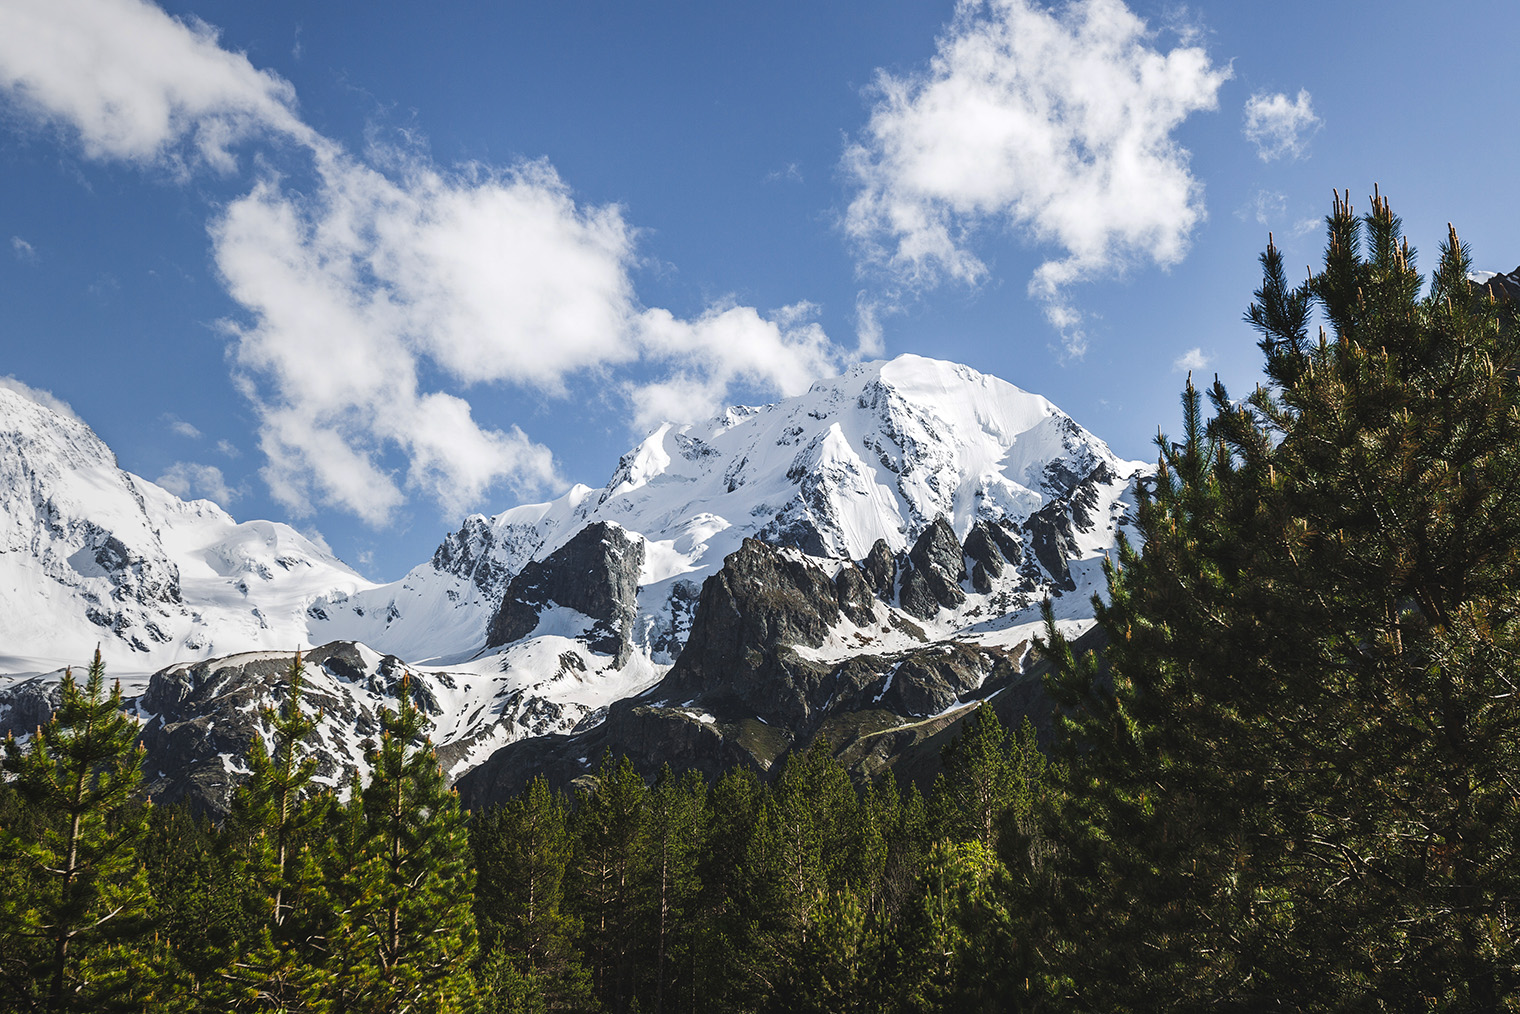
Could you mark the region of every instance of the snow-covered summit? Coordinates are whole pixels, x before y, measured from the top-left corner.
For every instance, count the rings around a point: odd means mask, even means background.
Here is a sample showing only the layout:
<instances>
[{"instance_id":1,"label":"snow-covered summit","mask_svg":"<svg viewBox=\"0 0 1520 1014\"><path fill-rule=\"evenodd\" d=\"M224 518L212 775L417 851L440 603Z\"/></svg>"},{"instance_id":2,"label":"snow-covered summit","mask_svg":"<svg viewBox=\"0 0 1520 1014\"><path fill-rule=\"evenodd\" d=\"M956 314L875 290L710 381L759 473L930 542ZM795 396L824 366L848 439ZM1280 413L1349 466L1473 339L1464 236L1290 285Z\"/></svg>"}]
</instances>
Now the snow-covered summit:
<instances>
[{"instance_id":1,"label":"snow-covered summit","mask_svg":"<svg viewBox=\"0 0 1520 1014\"><path fill-rule=\"evenodd\" d=\"M305 606L314 595L338 591L351 594L371 584L288 525L267 521L237 522L209 500L183 501L159 486L119 468L113 453L88 426L67 410L17 386L0 386L0 671L43 670L84 661L99 642L112 657L114 672L142 673L174 662L259 647L293 647L306 642Z\"/></svg>"},{"instance_id":2,"label":"snow-covered summit","mask_svg":"<svg viewBox=\"0 0 1520 1014\"><path fill-rule=\"evenodd\" d=\"M623 457L600 490L578 485L552 502L515 507L493 517L472 515L401 581L374 585L286 525L264 521L237 522L209 501L186 502L117 466L111 451L79 419L15 390L0 388L0 661L0 671L35 670L82 660L98 641L105 640L115 671L128 672L243 651L352 640L414 662L467 659L479 653L510 581L530 560L544 560L591 523L612 522L643 544L634 643L645 663L669 664L684 641L699 586L747 536L830 560L862 560L878 540L900 555L940 516L964 539L976 521L1000 523L1031 541L1031 595L1046 587L1069 587L1112 542L1123 495L1143 465L1124 461L1045 398L961 365L906 355L891 361L860 364L796 397L763 407L735 407L702 424L660 427ZM1054 509L1061 523L1038 527Z\"/></svg>"}]
</instances>

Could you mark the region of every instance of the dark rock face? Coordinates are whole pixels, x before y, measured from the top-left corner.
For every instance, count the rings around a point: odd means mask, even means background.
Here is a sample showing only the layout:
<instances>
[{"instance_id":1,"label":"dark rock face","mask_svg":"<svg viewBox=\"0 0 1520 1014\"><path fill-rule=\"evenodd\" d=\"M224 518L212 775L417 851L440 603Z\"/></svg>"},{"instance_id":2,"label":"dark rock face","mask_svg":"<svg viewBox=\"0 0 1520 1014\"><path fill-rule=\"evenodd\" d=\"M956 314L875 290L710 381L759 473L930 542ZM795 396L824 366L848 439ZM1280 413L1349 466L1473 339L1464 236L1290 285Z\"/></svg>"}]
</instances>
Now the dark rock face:
<instances>
[{"instance_id":1,"label":"dark rock face","mask_svg":"<svg viewBox=\"0 0 1520 1014\"><path fill-rule=\"evenodd\" d=\"M480 515L473 515L465 519L458 531L448 534L436 549L431 561L433 567L440 572L468 578L482 592L488 593L497 588L506 577L502 568L492 556L495 538L490 522Z\"/></svg>"},{"instance_id":2,"label":"dark rock face","mask_svg":"<svg viewBox=\"0 0 1520 1014\"><path fill-rule=\"evenodd\" d=\"M867 572L847 565L832 582L818 567L751 538L705 583L686 646L665 680L638 697L612 704L602 725L567 736L551 736L511 743L459 780L458 787L468 808L500 804L538 774L562 787L589 773L604 749L629 758L640 771L651 777L666 763L713 775L739 764L770 773L787 754L824 736L865 775L880 769L886 755L870 745L885 731L908 722L930 734L939 721L921 721L1010 682L1023 657L1023 645L1011 651L970 644L936 643L887 655L862 654L836 661L814 661L796 649L821 645L844 616L879 622ZM944 546L930 539L920 558L945 571Z\"/></svg>"},{"instance_id":3,"label":"dark rock face","mask_svg":"<svg viewBox=\"0 0 1520 1014\"><path fill-rule=\"evenodd\" d=\"M971 575L973 587L979 593L986 594L991 592L993 580L1002 576L1007 565L1017 566L1022 558L1022 550L1018 541L1000 525L981 520L975 523L964 544L965 555L974 562Z\"/></svg>"},{"instance_id":4,"label":"dark rock face","mask_svg":"<svg viewBox=\"0 0 1520 1014\"><path fill-rule=\"evenodd\" d=\"M1062 501L1053 501L1029 516L1023 528L1028 533L1034 556L1060 589L1070 591L1076 587L1067 562L1068 558L1075 555L1077 550L1070 517Z\"/></svg>"},{"instance_id":5,"label":"dark rock face","mask_svg":"<svg viewBox=\"0 0 1520 1014\"><path fill-rule=\"evenodd\" d=\"M1498 302L1512 302L1520 300L1520 266L1513 271L1507 274L1499 274L1491 278L1478 289L1480 295L1485 294L1491 295Z\"/></svg>"},{"instance_id":6,"label":"dark rock face","mask_svg":"<svg viewBox=\"0 0 1520 1014\"><path fill-rule=\"evenodd\" d=\"M847 565L841 569L834 582L837 601L842 612L857 626L866 626L875 619L875 596L866 578L859 569L852 565Z\"/></svg>"},{"instance_id":7,"label":"dark rock face","mask_svg":"<svg viewBox=\"0 0 1520 1014\"><path fill-rule=\"evenodd\" d=\"M897 563L885 540L879 538L875 542L861 565L862 572L874 593L884 601L891 602L894 596L897 574Z\"/></svg>"},{"instance_id":8,"label":"dark rock face","mask_svg":"<svg viewBox=\"0 0 1520 1014\"><path fill-rule=\"evenodd\" d=\"M187 800L195 810L218 815L226 812L237 783L236 770L242 768L261 725L261 709L279 707L289 693L290 656L256 653L167 668L153 675L138 705L153 716L138 735L147 752L143 791L160 802ZM312 649L303 656L308 673L320 667L339 679L394 697L407 670L398 657L384 656L376 673L369 672L353 642L338 641ZM303 690L303 710L310 713L324 712L328 720L367 737L380 735L379 714L349 697L327 693L308 681ZM343 782L351 768L325 741L319 728L305 740L306 752L318 760L317 777L331 784ZM418 684L417 704L425 714L440 714L438 703Z\"/></svg>"},{"instance_id":9,"label":"dark rock face","mask_svg":"<svg viewBox=\"0 0 1520 1014\"><path fill-rule=\"evenodd\" d=\"M967 580L963 548L947 520L942 515L922 532L909 554L910 573L904 576L901 597L902 609L921 619L929 619L942 607L953 608L965 602L966 597L960 583Z\"/></svg>"},{"instance_id":10,"label":"dark rock face","mask_svg":"<svg viewBox=\"0 0 1520 1014\"><path fill-rule=\"evenodd\" d=\"M1100 487L1113 481L1115 477L1106 464L1100 463L1090 472L1074 482L1066 494L1051 501L1030 516L1023 527L1028 534L1034 556L1060 589L1070 591L1076 588L1067 560L1077 557L1076 531L1091 532L1099 521L1095 513L1099 502L1098 491Z\"/></svg>"},{"instance_id":11,"label":"dark rock face","mask_svg":"<svg viewBox=\"0 0 1520 1014\"><path fill-rule=\"evenodd\" d=\"M552 603L579 611L597 621L585 642L592 651L615 656L615 664L622 667L632 655L631 634L637 603L638 578L644 557L644 545L617 525L599 521L580 530L570 541L541 561L531 561L510 581L501 605L488 627L487 647L505 645L532 633L544 609Z\"/></svg>"},{"instance_id":12,"label":"dark rock face","mask_svg":"<svg viewBox=\"0 0 1520 1014\"><path fill-rule=\"evenodd\" d=\"M35 732L38 727L47 723L61 703L60 682L40 675L20 682L0 691L0 739L12 734L20 736Z\"/></svg>"},{"instance_id":13,"label":"dark rock face","mask_svg":"<svg viewBox=\"0 0 1520 1014\"><path fill-rule=\"evenodd\" d=\"M819 568L788 556L755 539L745 539L738 552L730 555L719 572L704 583L698 608L686 646L663 683L673 695L723 694L753 713L773 712L779 721L797 721L806 717L806 704L794 686L778 700L773 684L781 648L795 645L820 646L841 615L834 585Z\"/></svg>"}]
</instances>

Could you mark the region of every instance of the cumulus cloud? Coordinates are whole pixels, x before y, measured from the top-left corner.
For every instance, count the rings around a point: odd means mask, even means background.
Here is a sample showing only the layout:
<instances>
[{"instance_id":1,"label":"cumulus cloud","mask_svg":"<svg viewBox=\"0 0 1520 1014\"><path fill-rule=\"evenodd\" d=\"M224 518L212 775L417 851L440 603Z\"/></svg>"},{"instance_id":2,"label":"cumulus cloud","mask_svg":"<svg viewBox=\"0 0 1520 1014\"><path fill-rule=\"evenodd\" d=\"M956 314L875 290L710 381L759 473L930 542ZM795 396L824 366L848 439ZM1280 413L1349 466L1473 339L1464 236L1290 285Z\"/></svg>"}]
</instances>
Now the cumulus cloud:
<instances>
[{"instance_id":1,"label":"cumulus cloud","mask_svg":"<svg viewBox=\"0 0 1520 1014\"><path fill-rule=\"evenodd\" d=\"M180 169L203 162L225 172L236 167L230 146L255 134L282 134L311 145L320 140L296 115L294 88L276 75L255 69L245 56L220 47L215 30L198 20L179 21L144 0L9 0L0 7L0 88L14 104L40 118L73 130L87 155Z\"/></svg>"},{"instance_id":2,"label":"cumulus cloud","mask_svg":"<svg viewBox=\"0 0 1520 1014\"><path fill-rule=\"evenodd\" d=\"M221 470L214 466L182 461L172 464L164 473L154 480L157 484L182 499L201 498L209 499L224 507L232 503L238 496L238 492L229 487Z\"/></svg>"},{"instance_id":3,"label":"cumulus cloud","mask_svg":"<svg viewBox=\"0 0 1520 1014\"><path fill-rule=\"evenodd\" d=\"M320 503L334 505L383 526L416 490L453 513L477 504L498 482L529 492L559 481L550 450L514 424L498 429L479 422L467 395L495 385L486 395L499 403L503 384L553 397L567 395L571 380L633 367L654 381L607 378L628 396L635 424L712 414L735 384L790 396L838 369L841 356L802 304L769 314L721 302L690 320L640 303L631 280L637 234L618 205L581 205L548 162L444 169L414 154L376 147L360 158L312 131L297 117L293 87L220 46L211 27L170 17L142 0L18 0L0 9L0 89L19 109L74 130L87 154L187 172L203 166L234 171L233 145L254 138L286 138L310 152L311 178L292 181L265 170L244 196L225 204L208 225L217 269L244 314L226 323L236 380L258 414L264 478L274 495L298 513Z\"/></svg>"},{"instance_id":4,"label":"cumulus cloud","mask_svg":"<svg viewBox=\"0 0 1520 1014\"><path fill-rule=\"evenodd\" d=\"M1188 350L1174 360L1173 367L1176 372L1191 372L1204 370L1210 363L1212 358L1203 353L1199 346Z\"/></svg>"},{"instance_id":5,"label":"cumulus cloud","mask_svg":"<svg viewBox=\"0 0 1520 1014\"><path fill-rule=\"evenodd\" d=\"M1079 355L1085 346L1078 313L1065 297L1066 286L1143 261L1170 267L1184 256L1192 230L1204 217L1202 189L1189 171L1189 154L1171 134L1192 112L1216 108L1218 90L1231 71L1213 66L1202 48L1181 46L1163 54L1144 23L1119 0L1079 0L1054 11L1028 0L961 0L927 72L902 77L880 72L875 84L876 102L863 138L846 150L844 169L858 187L843 224L867 263L914 287L938 284L945 278L975 284L989 271L971 245L978 228L1000 224L1023 230L1033 241L1065 251L1040 265L1028 287L1063 334L1068 355Z\"/></svg>"},{"instance_id":6,"label":"cumulus cloud","mask_svg":"<svg viewBox=\"0 0 1520 1014\"><path fill-rule=\"evenodd\" d=\"M784 397L802 394L818 378L835 374L840 366L839 353L818 324L807 319L817 308L806 302L775 311L766 318L751 307L716 306L695 320L683 320L658 307L642 312L637 325L638 342L650 358L670 363L676 369L664 380L627 387L635 409L635 426L646 427L664 421L684 422L710 417L720 408L729 389L737 383L774 391Z\"/></svg>"},{"instance_id":7,"label":"cumulus cloud","mask_svg":"<svg viewBox=\"0 0 1520 1014\"><path fill-rule=\"evenodd\" d=\"M1262 92L1252 93L1245 106L1244 136L1254 145L1261 160L1266 163L1282 157L1300 158L1306 153L1309 137L1322 126L1322 121L1313 111L1310 93L1302 88L1292 101L1283 93L1269 94Z\"/></svg>"},{"instance_id":8,"label":"cumulus cloud","mask_svg":"<svg viewBox=\"0 0 1520 1014\"><path fill-rule=\"evenodd\" d=\"M12 235L10 243L14 254L21 261L34 261L38 258L33 245L21 237Z\"/></svg>"},{"instance_id":9,"label":"cumulus cloud","mask_svg":"<svg viewBox=\"0 0 1520 1014\"><path fill-rule=\"evenodd\" d=\"M70 420L82 423L81 419L68 404L48 391L30 386L12 376L0 376L0 388L12 391Z\"/></svg>"}]
</instances>

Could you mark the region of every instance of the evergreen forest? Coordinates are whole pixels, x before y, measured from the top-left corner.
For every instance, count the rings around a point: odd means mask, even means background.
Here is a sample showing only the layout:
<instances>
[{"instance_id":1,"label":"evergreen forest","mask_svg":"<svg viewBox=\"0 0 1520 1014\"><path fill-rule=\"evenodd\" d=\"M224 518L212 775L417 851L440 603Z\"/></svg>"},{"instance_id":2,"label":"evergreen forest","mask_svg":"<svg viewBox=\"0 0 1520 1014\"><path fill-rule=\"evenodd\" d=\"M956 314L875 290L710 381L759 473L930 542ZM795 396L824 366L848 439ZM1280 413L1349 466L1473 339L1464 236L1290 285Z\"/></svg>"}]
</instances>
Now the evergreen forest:
<instances>
[{"instance_id":1,"label":"evergreen forest","mask_svg":"<svg viewBox=\"0 0 1520 1014\"><path fill-rule=\"evenodd\" d=\"M933 786L851 780L824 742L791 754L775 772L732 769L714 781L668 768L648 781L626 759L607 755L567 793L537 779L500 809L466 815L447 786L407 692L367 758L368 777L337 793L314 782L298 655L225 820L140 799L142 753L98 654L82 681L67 676L54 719L23 742L6 742L0 796L0 1011L540 1012L1473 1011L1520 1010L1520 308L1471 281L1470 253L1451 230L1427 284L1385 198L1361 216L1336 195L1322 266L1294 285L1270 241L1246 320L1259 335L1266 381L1244 397L1187 382L1182 434L1158 440L1158 472L1139 492L1138 539L1107 564L1101 652L1077 652L1047 612L1045 690L1057 703L1054 728L1006 728L988 705L966 720Z\"/></svg>"}]
</instances>

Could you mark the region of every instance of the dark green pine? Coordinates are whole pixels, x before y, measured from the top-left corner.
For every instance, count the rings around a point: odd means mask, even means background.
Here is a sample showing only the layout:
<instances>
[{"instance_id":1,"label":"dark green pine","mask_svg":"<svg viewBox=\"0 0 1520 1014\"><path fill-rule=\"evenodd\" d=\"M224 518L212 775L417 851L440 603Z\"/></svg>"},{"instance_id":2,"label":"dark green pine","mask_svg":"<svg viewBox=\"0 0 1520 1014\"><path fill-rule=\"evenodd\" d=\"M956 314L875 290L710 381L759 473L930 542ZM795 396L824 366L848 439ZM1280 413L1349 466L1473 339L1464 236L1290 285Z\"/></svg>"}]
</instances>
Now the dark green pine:
<instances>
[{"instance_id":1,"label":"dark green pine","mask_svg":"<svg viewBox=\"0 0 1520 1014\"><path fill-rule=\"evenodd\" d=\"M135 723L123 713L120 684L106 691L103 660L97 648L82 689L69 670L62 679L60 707L23 748L12 736L6 740L4 764L19 802L16 825L0 829L0 845L19 874L0 903L0 951L30 955L31 968L16 983L38 1007L54 1011L140 1010L170 984L162 955L153 948L148 920L151 897L137 847L146 823L146 813L132 798L142 778Z\"/></svg>"},{"instance_id":2,"label":"dark green pine","mask_svg":"<svg viewBox=\"0 0 1520 1014\"><path fill-rule=\"evenodd\" d=\"M1452 233L1426 298L1398 220L1380 195L1362 218L1337 194L1323 266L1300 290L1286 287L1275 248L1263 255L1264 283L1247 318L1261 332L1268 383L1240 402L1215 381L1205 422L1201 393L1188 383L1183 441L1162 444L1157 476L1138 506L1144 551L1123 545L1097 616L1109 640L1102 667L1078 658L1050 624L1051 689L1063 708L1061 783L1047 832L1060 847L1042 899L1066 943L1050 955L1048 981L1080 1009L1347 1009L1492 1009L1520 986L1508 905L1516 892L1514 770L1520 755L1515 649L1520 646L1520 330L1512 307L1479 298L1468 281L1468 254ZM1304 336L1304 293L1330 326L1314 344Z\"/></svg>"},{"instance_id":3,"label":"dark green pine","mask_svg":"<svg viewBox=\"0 0 1520 1014\"><path fill-rule=\"evenodd\" d=\"M471 906L474 882L464 815L423 732L425 723L414 703L409 679L402 679L397 710L381 712L381 744L366 756L372 772L367 783L339 817L334 854L346 868L339 891L344 904L334 935L339 959L331 969L335 1007L342 1010L445 1012L464 1009L474 988L469 970L476 954L476 931Z\"/></svg>"}]
</instances>

